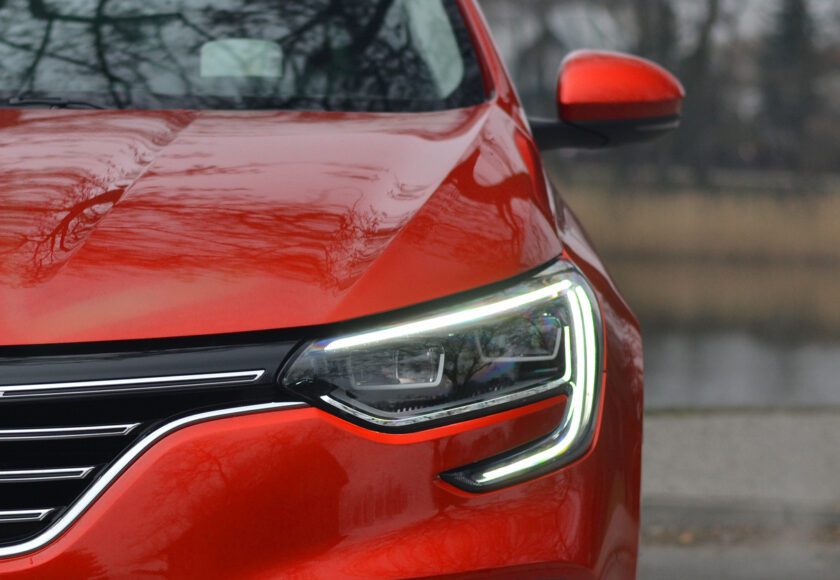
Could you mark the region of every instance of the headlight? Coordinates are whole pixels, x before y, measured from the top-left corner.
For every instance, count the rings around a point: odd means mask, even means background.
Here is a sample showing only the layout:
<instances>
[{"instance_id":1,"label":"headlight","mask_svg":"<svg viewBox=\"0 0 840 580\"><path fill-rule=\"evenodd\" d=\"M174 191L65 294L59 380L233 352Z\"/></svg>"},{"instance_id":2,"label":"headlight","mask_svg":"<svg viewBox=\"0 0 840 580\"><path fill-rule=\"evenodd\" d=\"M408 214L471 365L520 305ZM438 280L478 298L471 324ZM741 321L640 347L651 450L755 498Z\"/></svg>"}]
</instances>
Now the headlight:
<instances>
[{"instance_id":1,"label":"headlight","mask_svg":"<svg viewBox=\"0 0 840 580\"><path fill-rule=\"evenodd\" d=\"M550 448L523 463L477 466L483 472L473 475L444 475L463 487L470 487L462 478L474 477L476 486L486 489L515 478L523 471L563 458L588 445L591 438L600 385L601 329L598 305L587 281L570 263L560 262L527 280L477 300L358 333L316 341L307 346L281 378L283 385L311 402L354 421L383 431L416 431L530 403L543 398L564 394L568 397L567 412Z\"/></svg>"}]
</instances>

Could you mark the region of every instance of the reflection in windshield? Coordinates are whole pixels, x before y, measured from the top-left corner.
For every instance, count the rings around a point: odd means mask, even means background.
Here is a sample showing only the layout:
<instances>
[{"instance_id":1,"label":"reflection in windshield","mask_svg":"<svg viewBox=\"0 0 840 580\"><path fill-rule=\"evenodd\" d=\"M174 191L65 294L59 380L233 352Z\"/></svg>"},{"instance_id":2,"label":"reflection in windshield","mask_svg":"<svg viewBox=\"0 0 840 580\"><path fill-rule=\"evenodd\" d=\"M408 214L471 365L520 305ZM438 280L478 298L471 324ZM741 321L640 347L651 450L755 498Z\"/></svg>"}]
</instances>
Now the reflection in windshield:
<instances>
[{"instance_id":1,"label":"reflection in windshield","mask_svg":"<svg viewBox=\"0 0 840 580\"><path fill-rule=\"evenodd\" d=\"M408 111L458 108L476 104L485 98L481 74L464 24L454 0L151 0L142 3L123 0L9 0L0 4L0 102L16 98L60 97L69 100L81 100L117 108L193 108L250 109L269 108Z\"/></svg>"}]
</instances>

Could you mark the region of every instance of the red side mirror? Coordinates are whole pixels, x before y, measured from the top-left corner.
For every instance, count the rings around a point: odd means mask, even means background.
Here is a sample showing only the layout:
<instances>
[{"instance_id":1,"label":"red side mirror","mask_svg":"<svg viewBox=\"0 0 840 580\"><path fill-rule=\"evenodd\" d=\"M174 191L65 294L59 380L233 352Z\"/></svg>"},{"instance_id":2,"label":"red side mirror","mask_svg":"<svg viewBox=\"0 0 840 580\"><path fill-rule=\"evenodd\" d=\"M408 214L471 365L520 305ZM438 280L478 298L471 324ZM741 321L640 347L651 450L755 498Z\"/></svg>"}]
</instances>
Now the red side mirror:
<instances>
[{"instance_id":1,"label":"red side mirror","mask_svg":"<svg viewBox=\"0 0 840 580\"><path fill-rule=\"evenodd\" d=\"M560 71L557 93L557 100L560 123L552 127L545 120L532 123L537 140L543 148L570 146L597 148L652 140L678 128L685 91L678 79L659 65L642 58L613 52L587 51L576 51L565 59Z\"/></svg>"},{"instance_id":2,"label":"red side mirror","mask_svg":"<svg viewBox=\"0 0 840 580\"><path fill-rule=\"evenodd\" d=\"M619 53L596 51L577 51L567 57L561 68L558 84L557 95L560 119L573 124L671 119L679 117L685 92L679 80L659 65L645 59Z\"/></svg>"}]
</instances>

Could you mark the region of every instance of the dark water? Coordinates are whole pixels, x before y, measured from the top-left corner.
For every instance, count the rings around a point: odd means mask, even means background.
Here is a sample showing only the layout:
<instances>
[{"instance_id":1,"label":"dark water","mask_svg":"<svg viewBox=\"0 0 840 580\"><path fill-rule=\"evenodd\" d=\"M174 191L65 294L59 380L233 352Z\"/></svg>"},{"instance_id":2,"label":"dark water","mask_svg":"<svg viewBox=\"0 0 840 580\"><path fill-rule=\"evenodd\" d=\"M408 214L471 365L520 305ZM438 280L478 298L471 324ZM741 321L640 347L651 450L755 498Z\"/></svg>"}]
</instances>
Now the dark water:
<instances>
[{"instance_id":1,"label":"dark water","mask_svg":"<svg viewBox=\"0 0 840 580\"><path fill-rule=\"evenodd\" d=\"M713 408L807 408L833 406L840 408L840 341L809 339L771 339L747 332L731 331L717 332L665 331L647 333L645 338L646 376L646 405L649 410Z\"/></svg>"}]
</instances>

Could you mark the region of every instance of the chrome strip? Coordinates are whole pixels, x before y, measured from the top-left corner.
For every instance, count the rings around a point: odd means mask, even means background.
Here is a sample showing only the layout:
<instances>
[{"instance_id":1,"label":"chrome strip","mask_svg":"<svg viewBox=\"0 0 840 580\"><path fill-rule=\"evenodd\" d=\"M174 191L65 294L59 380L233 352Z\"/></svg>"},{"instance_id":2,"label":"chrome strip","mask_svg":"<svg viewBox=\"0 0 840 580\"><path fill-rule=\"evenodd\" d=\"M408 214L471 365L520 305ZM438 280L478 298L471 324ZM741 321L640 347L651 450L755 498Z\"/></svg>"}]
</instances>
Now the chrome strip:
<instances>
[{"instance_id":1,"label":"chrome strip","mask_svg":"<svg viewBox=\"0 0 840 580\"><path fill-rule=\"evenodd\" d=\"M61 534L86 511L89 506L109 487L111 483L145 451L164 437L182 428L207 421L241 415L302 407L306 407L306 403L288 402L286 403L271 403L207 412L182 418L160 427L137 442L118 458L85 492L77 501L73 504L46 530L31 540L16 545L0 547L0 558L20 555L40 548L57 538ZM52 510L48 510L41 515L42 520ZM4 512L0 512L1 519Z\"/></svg>"},{"instance_id":2,"label":"chrome strip","mask_svg":"<svg viewBox=\"0 0 840 580\"><path fill-rule=\"evenodd\" d=\"M252 371L171 376L75 382L0 386L0 399L27 397L64 396L71 394L94 394L144 390L154 390L255 383L264 376L266 370L250 370Z\"/></svg>"},{"instance_id":3,"label":"chrome strip","mask_svg":"<svg viewBox=\"0 0 840 580\"><path fill-rule=\"evenodd\" d=\"M366 391L377 390L381 391L390 390L413 389L435 388L440 386L443 380L443 376L445 371L445 352L440 354L438 365L438 371L434 382L422 383L401 383L394 385L357 386L355 390L362 391ZM356 380L354 376L353 380ZM351 371L352 373L352 364Z\"/></svg>"},{"instance_id":4,"label":"chrome strip","mask_svg":"<svg viewBox=\"0 0 840 580\"><path fill-rule=\"evenodd\" d=\"M570 335L570 327L566 326L558 330L554 348L552 353L548 355L538 356L502 357L487 357L484 353L478 336L475 337L475 342L480 356L483 362L505 363L514 362L512 363L532 362L551 361L555 360L559 354L561 344L564 339L568 342Z\"/></svg>"},{"instance_id":5,"label":"chrome strip","mask_svg":"<svg viewBox=\"0 0 840 580\"><path fill-rule=\"evenodd\" d=\"M45 508L47 509L27 510L5 511L0 511L0 523L17 523L36 522L44 520L55 508Z\"/></svg>"},{"instance_id":6,"label":"chrome strip","mask_svg":"<svg viewBox=\"0 0 840 580\"><path fill-rule=\"evenodd\" d=\"M115 436L125 436L138 427L140 423L133 424L53 428L13 429L0 430L0 441L56 440L86 438L108 437Z\"/></svg>"},{"instance_id":7,"label":"chrome strip","mask_svg":"<svg viewBox=\"0 0 840 580\"><path fill-rule=\"evenodd\" d=\"M43 469L35 470L4 470L0 471L0 483L16 483L37 482L71 480L80 480L86 478L94 469L94 467L81 467L79 468Z\"/></svg>"},{"instance_id":8,"label":"chrome strip","mask_svg":"<svg viewBox=\"0 0 840 580\"><path fill-rule=\"evenodd\" d=\"M511 403L557 390L557 395L569 395L568 383L558 380L539 386L491 399L477 402L459 407L432 412L426 414L396 419L385 418L366 413L343 403L327 395L321 397L322 401L347 413L374 425L391 428L407 427L421 423L443 419L463 414L475 412L505 404Z\"/></svg>"}]
</instances>

